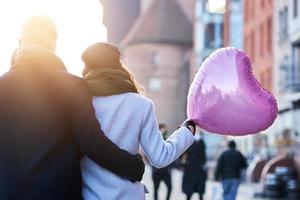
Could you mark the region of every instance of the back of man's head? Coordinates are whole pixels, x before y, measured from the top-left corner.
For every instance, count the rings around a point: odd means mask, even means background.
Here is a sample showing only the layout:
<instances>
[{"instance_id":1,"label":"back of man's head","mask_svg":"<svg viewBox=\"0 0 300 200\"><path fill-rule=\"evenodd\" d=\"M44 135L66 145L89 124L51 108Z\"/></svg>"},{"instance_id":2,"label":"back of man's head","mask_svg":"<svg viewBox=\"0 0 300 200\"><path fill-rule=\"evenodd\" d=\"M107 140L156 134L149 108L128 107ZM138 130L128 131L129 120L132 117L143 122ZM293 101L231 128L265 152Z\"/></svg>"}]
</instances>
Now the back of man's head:
<instances>
[{"instance_id":1,"label":"back of man's head","mask_svg":"<svg viewBox=\"0 0 300 200\"><path fill-rule=\"evenodd\" d=\"M37 16L33 16L26 20L21 29L20 45L37 45L48 49L52 51L54 51L56 46L57 34L57 32L56 27L54 23L49 17L43 15L39 15Z\"/></svg>"},{"instance_id":2,"label":"back of man's head","mask_svg":"<svg viewBox=\"0 0 300 200\"><path fill-rule=\"evenodd\" d=\"M228 142L228 147L231 149L235 149L236 147L236 143L232 140Z\"/></svg>"}]
</instances>

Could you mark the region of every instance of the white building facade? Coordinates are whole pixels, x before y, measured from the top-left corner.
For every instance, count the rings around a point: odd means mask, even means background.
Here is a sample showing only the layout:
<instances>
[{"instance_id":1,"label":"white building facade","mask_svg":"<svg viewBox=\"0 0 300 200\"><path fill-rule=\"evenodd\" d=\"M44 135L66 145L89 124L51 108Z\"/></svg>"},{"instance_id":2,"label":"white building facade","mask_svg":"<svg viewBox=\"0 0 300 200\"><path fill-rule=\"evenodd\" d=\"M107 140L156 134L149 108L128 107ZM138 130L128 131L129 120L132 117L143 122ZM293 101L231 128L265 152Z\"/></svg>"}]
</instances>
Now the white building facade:
<instances>
[{"instance_id":1,"label":"white building facade","mask_svg":"<svg viewBox=\"0 0 300 200\"><path fill-rule=\"evenodd\" d=\"M278 135L285 129L290 129L295 137L300 133L300 0L282 0L280 1L274 1L274 21L275 25L274 32L274 62L275 66L274 75L274 91L278 101L279 111L278 118L274 125L274 130Z\"/></svg>"}]
</instances>

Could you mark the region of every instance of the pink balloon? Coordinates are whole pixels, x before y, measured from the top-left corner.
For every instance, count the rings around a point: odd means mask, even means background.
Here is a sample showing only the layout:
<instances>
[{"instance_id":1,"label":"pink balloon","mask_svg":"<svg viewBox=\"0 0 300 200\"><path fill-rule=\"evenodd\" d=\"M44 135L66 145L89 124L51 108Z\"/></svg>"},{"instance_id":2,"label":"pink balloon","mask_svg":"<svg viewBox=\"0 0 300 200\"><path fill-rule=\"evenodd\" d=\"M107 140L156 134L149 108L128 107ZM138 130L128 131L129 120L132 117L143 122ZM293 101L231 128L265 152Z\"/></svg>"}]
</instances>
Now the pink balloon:
<instances>
[{"instance_id":1,"label":"pink balloon","mask_svg":"<svg viewBox=\"0 0 300 200\"><path fill-rule=\"evenodd\" d=\"M278 110L276 100L273 95L264 89L258 82L253 75L250 61L247 55L241 50L234 48L222 48L211 54L202 64L193 81L189 90L188 98L187 111L188 118L193 120L200 127L210 132L225 135L244 135L257 133L270 127L277 116Z\"/></svg>"}]
</instances>

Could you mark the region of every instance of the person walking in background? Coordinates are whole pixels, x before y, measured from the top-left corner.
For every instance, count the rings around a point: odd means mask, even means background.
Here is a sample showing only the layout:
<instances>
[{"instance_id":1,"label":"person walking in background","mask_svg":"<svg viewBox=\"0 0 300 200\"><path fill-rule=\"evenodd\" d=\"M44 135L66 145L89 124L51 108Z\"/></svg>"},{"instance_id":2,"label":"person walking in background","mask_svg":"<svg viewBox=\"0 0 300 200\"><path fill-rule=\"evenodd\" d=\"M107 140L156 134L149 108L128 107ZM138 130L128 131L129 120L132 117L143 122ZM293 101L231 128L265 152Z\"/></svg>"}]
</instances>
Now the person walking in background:
<instances>
[{"instance_id":1,"label":"person walking in background","mask_svg":"<svg viewBox=\"0 0 300 200\"><path fill-rule=\"evenodd\" d=\"M172 188L171 177L171 169L170 165L159 169L152 167L152 176L154 187L154 200L158 200L158 191L161 180L162 181L164 182L167 188L167 193L166 200L169 200L171 195ZM168 137L168 133L166 124L161 123L160 125L159 123L159 129L165 141Z\"/></svg>"},{"instance_id":2,"label":"person walking in background","mask_svg":"<svg viewBox=\"0 0 300 200\"><path fill-rule=\"evenodd\" d=\"M87 48L82 55L82 59L85 65L83 72L83 76L88 83L91 94L94 96L93 101L97 119L110 139L121 148L126 150L133 154L138 153L140 145L143 150L151 165L157 168L161 168L170 164L184 152L194 141L195 124L190 121L185 121L180 128L175 131L166 141L163 138L158 126L152 101L141 95L139 87L132 75L120 61L120 52L118 48L108 43L95 43ZM145 199L145 187L140 183L132 183L113 174L105 169L94 164L92 160L85 156L81 162L81 166L84 184L83 191L83 198L89 200L103 199L112 200L140 200Z\"/></svg>"},{"instance_id":3,"label":"person walking in background","mask_svg":"<svg viewBox=\"0 0 300 200\"><path fill-rule=\"evenodd\" d=\"M223 199L226 200L235 200L236 198L237 193L240 180L241 171L247 167L246 159L245 158L241 153L240 151L236 150L236 144L233 140L228 142L228 147L229 149L222 153L220 157L217 162L217 165L215 175L215 179L217 180L221 180L222 185L223 189Z\"/></svg>"},{"instance_id":4,"label":"person walking in background","mask_svg":"<svg viewBox=\"0 0 300 200\"><path fill-rule=\"evenodd\" d=\"M63 63L55 53L57 33L56 28L52 20L45 16L35 16L28 19L24 24L22 28L19 48L15 51L11 60L11 69L0 78L0 175L0 200L81 200L82 181L79 160L81 153L90 157L94 162L123 177L135 181L141 180L144 170L144 164L140 156L134 156L119 148L105 137L95 117L91 96L88 92L87 84L84 80L68 73Z\"/></svg>"},{"instance_id":5,"label":"person walking in background","mask_svg":"<svg viewBox=\"0 0 300 200\"><path fill-rule=\"evenodd\" d=\"M193 194L194 193L198 193L200 198L198 199L203 200L203 196L205 192L205 184L207 177L207 173L205 168L206 158L206 150L205 143L199 132L195 136L195 141L192 145L187 151L184 155L184 170L182 184L182 191L186 194L187 200L190 200Z\"/></svg>"}]
</instances>

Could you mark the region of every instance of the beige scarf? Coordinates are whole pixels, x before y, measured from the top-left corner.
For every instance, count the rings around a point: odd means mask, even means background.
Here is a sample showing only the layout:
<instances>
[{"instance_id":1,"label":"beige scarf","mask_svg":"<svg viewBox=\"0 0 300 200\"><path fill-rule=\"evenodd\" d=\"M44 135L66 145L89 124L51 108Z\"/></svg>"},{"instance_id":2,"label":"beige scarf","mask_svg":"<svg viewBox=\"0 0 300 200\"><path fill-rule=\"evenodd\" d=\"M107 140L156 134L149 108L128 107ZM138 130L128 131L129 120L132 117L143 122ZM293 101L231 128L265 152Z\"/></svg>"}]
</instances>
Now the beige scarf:
<instances>
[{"instance_id":1,"label":"beige scarf","mask_svg":"<svg viewBox=\"0 0 300 200\"><path fill-rule=\"evenodd\" d=\"M95 68L87 72L84 76L87 81L89 86L90 92L93 96L106 96L115 95L123 93L130 92L139 93L138 90L135 85L134 80L129 73L121 68L118 69L114 68Z\"/></svg>"}]
</instances>

